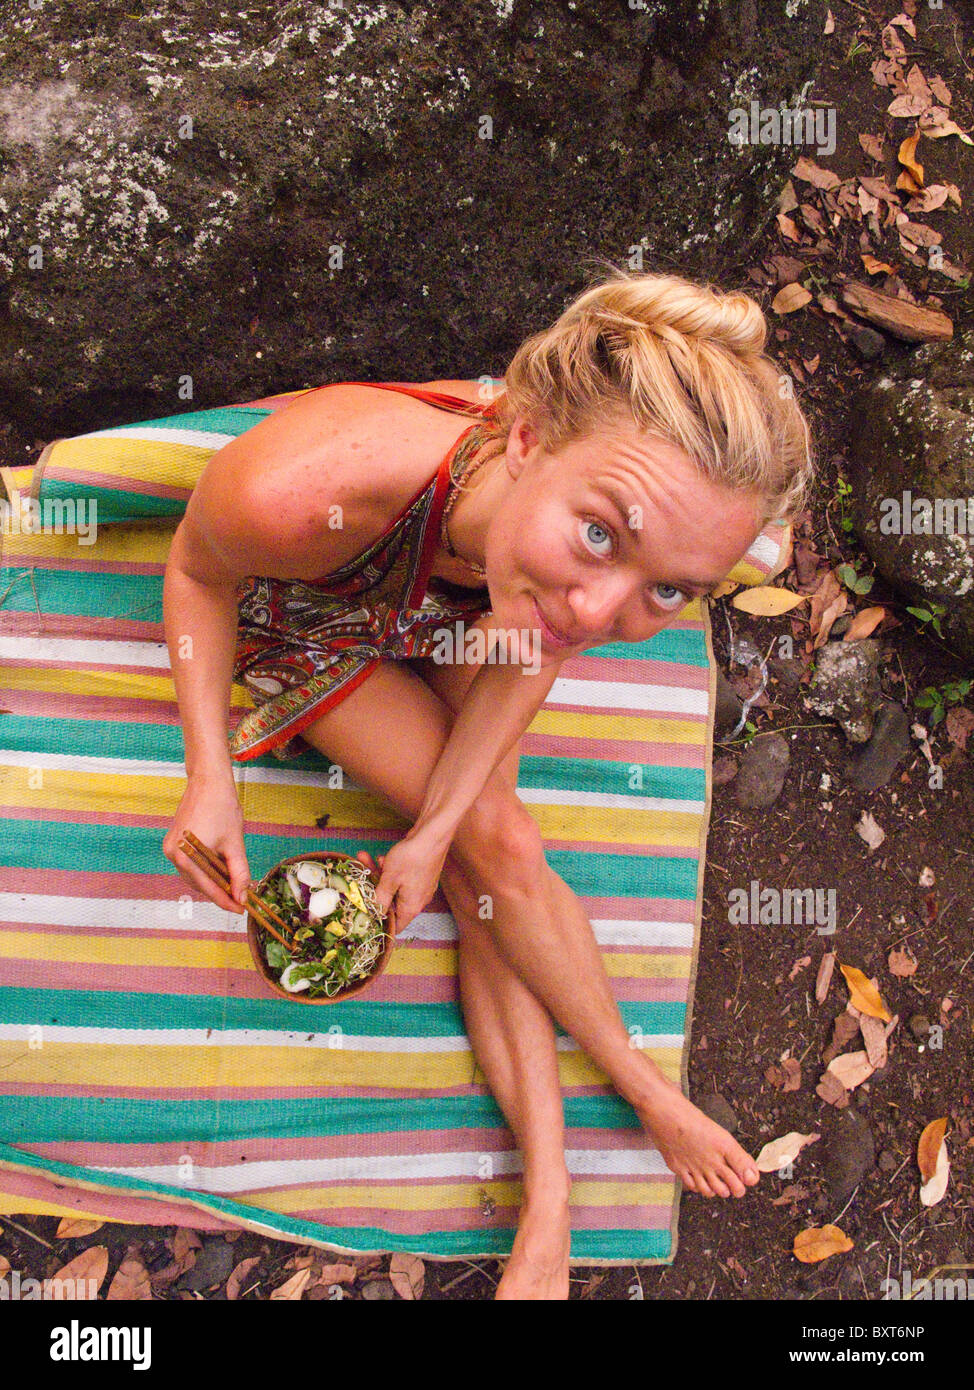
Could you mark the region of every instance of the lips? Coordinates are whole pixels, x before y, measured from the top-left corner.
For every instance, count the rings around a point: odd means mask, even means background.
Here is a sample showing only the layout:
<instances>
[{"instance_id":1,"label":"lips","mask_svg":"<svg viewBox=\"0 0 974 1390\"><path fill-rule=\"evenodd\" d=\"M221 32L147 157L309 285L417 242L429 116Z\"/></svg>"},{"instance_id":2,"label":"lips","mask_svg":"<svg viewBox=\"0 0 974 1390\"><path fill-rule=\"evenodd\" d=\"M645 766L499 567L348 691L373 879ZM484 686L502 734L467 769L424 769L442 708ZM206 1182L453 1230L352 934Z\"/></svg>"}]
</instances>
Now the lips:
<instances>
[{"instance_id":1,"label":"lips","mask_svg":"<svg viewBox=\"0 0 974 1390\"><path fill-rule=\"evenodd\" d=\"M560 646L568 646L572 645L572 641L569 637L562 633L551 624L538 605L537 600L534 600L536 609L543 628L549 640L553 645Z\"/></svg>"}]
</instances>

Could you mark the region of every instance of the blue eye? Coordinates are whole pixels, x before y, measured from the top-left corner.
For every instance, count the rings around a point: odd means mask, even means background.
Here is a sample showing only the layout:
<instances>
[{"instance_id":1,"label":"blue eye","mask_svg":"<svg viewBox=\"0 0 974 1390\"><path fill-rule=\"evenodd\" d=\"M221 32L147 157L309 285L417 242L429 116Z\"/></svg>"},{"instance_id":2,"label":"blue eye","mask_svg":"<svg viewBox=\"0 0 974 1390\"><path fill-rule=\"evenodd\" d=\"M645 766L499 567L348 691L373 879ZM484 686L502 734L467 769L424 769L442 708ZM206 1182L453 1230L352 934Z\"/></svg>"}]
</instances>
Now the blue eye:
<instances>
[{"instance_id":1,"label":"blue eye","mask_svg":"<svg viewBox=\"0 0 974 1390\"><path fill-rule=\"evenodd\" d=\"M689 597L680 590L669 584L661 583L655 586L658 595L661 590L668 590L673 597L678 601L675 603L665 597L660 600L662 607L670 609L672 611L684 606L689 600Z\"/></svg>"},{"instance_id":2,"label":"blue eye","mask_svg":"<svg viewBox=\"0 0 974 1390\"><path fill-rule=\"evenodd\" d=\"M580 524L583 529L583 535L588 545L597 545L609 542L610 548L608 552L602 551L594 552L607 558L612 554L612 534L607 527L598 522L590 520L583 520ZM589 534L593 530L602 534L603 540L590 541Z\"/></svg>"}]
</instances>

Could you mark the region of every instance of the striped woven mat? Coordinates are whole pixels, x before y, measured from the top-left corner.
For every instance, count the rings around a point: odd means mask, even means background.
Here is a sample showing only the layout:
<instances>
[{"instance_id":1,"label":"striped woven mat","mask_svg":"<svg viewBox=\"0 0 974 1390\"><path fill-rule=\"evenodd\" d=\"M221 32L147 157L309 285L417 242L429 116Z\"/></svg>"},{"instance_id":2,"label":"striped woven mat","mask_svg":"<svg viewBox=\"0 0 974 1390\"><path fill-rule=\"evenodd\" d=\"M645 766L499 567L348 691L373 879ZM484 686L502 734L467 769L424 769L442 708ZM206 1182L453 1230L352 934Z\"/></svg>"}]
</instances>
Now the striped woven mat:
<instances>
[{"instance_id":1,"label":"striped woven mat","mask_svg":"<svg viewBox=\"0 0 974 1390\"><path fill-rule=\"evenodd\" d=\"M0 1213L58 1213L217 1230L237 1226L342 1251L409 1251L440 1258L505 1254L512 1246L519 1196L519 1153L470 1051L458 1003L455 924L440 894L401 939L387 971L364 998L318 1010L265 993L249 958L243 920L193 896L161 852L184 787L183 746L162 623L163 574L170 538L207 457L300 391L231 408L194 412L55 442L33 468L2 469L7 492L0 592ZM669 1077L684 1083L709 811L715 677L706 607L695 601L674 625L641 647L605 646L569 661L523 740L518 793L539 822L551 866L579 896L592 923L626 1026ZM596 1066L559 1030L573 1214L572 1259L582 1262L668 1262L675 1254L679 1185ZM329 786L327 761L313 750L287 767L271 756L235 766L253 877L284 857L312 848L383 853L409 826L394 810L355 785ZM30 534L17 520L32 489L38 504L97 497L99 528L93 544L78 532ZM787 531L770 526L730 577L757 584L777 568ZM233 685L232 719L251 706L246 690Z\"/></svg>"}]
</instances>

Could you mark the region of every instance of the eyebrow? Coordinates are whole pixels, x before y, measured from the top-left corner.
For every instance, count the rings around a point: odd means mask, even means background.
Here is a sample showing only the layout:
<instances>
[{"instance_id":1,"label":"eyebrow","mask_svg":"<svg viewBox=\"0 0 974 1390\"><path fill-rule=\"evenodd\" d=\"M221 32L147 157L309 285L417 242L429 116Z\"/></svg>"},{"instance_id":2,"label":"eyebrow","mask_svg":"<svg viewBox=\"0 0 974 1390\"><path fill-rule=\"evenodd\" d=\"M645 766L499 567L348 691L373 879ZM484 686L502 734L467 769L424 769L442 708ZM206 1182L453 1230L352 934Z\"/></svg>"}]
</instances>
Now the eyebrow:
<instances>
[{"instance_id":1,"label":"eyebrow","mask_svg":"<svg viewBox=\"0 0 974 1390\"><path fill-rule=\"evenodd\" d=\"M602 495L615 509L630 535L633 543L638 547L638 543L633 535L633 529L629 525L629 508L636 505L609 482L600 482L594 490ZM722 581L708 578L704 579L693 579L687 578L662 581L675 587L697 589L706 593L715 587Z\"/></svg>"}]
</instances>

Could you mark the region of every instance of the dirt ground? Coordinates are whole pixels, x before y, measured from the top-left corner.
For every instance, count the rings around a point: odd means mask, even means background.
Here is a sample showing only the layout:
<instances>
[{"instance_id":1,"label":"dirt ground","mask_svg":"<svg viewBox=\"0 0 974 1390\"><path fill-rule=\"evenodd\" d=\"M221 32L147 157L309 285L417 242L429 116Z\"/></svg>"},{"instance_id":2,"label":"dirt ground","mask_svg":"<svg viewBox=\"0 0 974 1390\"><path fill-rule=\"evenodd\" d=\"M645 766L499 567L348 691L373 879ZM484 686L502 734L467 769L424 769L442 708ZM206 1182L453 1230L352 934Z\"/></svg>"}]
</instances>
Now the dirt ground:
<instances>
[{"instance_id":1,"label":"dirt ground","mask_svg":"<svg viewBox=\"0 0 974 1390\"><path fill-rule=\"evenodd\" d=\"M735 1114L738 1140L752 1152L789 1130L822 1136L799 1156L789 1177L771 1173L741 1202L682 1196L678 1252L672 1266L573 1268L573 1299L879 1300L885 1278L974 1271L971 1033L974 1004L974 865L972 753L952 746L943 722L929 734L933 758L944 767L943 789L931 789L919 744L878 791L858 793L845 780L853 749L836 723L809 713L803 703L812 654L806 603L780 618L750 618L721 599L712 608L715 653L728 672L728 623L773 658L779 635L793 637L794 661L771 661L767 702L749 712L757 737L784 730L792 759L781 795L768 810L740 810L731 781L714 788L706 871L702 941L692 1023L689 1091L698 1104L717 1093ZM851 560L872 574L869 559L842 527L843 444L857 389L910 349L889 339L882 362L864 362L846 336L851 326L816 302L791 315L773 315L773 353L791 375L814 427L820 478L799 537L832 567ZM897 147L915 124L885 114L893 92L876 84L870 66L882 53L881 31L899 7L835 0L835 31L823 40L829 56L813 96L838 107L837 151L817 161L845 180L862 174L897 180ZM849 998L839 965L853 965L875 980L897 1025L890 1038L888 1063L855 1089L842 1109L815 1093L834 1022ZM877 634L889 650L882 668L883 692L929 728L931 712L915 707L917 692L974 674L961 659L906 612L905 602L878 580L867 597L850 596L853 610L880 604L891 614ZM795 182L799 200L822 214L828 234L791 240L772 218L762 250L733 287L747 287L768 308L783 279L771 257L793 257L812 270L815 290L833 294L842 277L863 280L859 222L847 216L832 224L821 190ZM56 1218L1 1220L0 1250L14 1267L43 1278L90 1243L109 1247L109 1281L131 1245L151 1275L172 1269L174 1230L104 1225L93 1238L58 1240ZM974 125L974 21L943 11L917 14L917 39L901 28L908 63L941 77L953 93L950 114L966 132ZM754 879L763 885L835 890L839 926L830 938L807 926L740 926L728 921L728 893ZM961 269L974 266L972 149L955 137L921 141L928 181L957 184L964 204L923 216L943 234L944 253ZM296 1271L292 1261L326 1263L329 1257L243 1232L232 1239L232 1264L255 1259L239 1294L262 1301ZM902 254L894 228L872 246L921 304L935 295L957 328L973 319L967 283L931 273ZM502 1266L486 1261L427 1263L422 1298L472 1301L490 1299ZM920 1206L917 1143L926 1124L948 1116L949 1188L939 1205ZM818 1263L801 1263L791 1251L799 1231L828 1223L840 1225L853 1247ZM388 1255L359 1260L345 1298L396 1297L387 1284ZM226 1298L226 1273L211 1287L196 1291L164 1275L152 1285L157 1299ZM822 955L834 948L837 966L826 998L816 1003L815 985ZM864 810L885 830L885 842L872 851L854 829ZM894 976L887 958L906 945L917 962L914 975ZM746 743L742 737L715 745L715 762L739 761ZM858 136L885 137L883 161L868 158ZM784 1058L797 1061L799 1080L786 1090ZM794 568L774 582L802 591Z\"/></svg>"}]
</instances>

